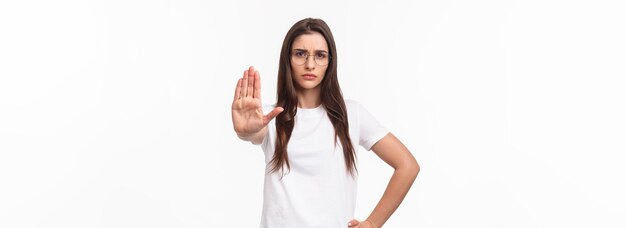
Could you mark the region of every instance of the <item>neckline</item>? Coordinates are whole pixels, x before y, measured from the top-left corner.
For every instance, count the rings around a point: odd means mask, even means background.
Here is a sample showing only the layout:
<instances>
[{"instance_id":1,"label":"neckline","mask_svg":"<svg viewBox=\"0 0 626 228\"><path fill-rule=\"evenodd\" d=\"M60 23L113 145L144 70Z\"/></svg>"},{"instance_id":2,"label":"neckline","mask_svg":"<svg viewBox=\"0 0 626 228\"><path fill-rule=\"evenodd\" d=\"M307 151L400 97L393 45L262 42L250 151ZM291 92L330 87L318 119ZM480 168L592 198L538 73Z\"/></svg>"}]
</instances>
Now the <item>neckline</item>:
<instances>
[{"instance_id":1,"label":"neckline","mask_svg":"<svg viewBox=\"0 0 626 228\"><path fill-rule=\"evenodd\" d=\"M305 115L313 115L320 114L324 113L325 110L322 104L320 104L320 105L314 108L301 108L297 107L297 111L296 115L302 114Z\"/></svg>"},{"instance_id":2,"label":"neckline","mask_svg":"<svg viewBox=\"0 0 626 228\"><path fill-rule=\"evenodd\" d=\"M320 103L321 104L314 108L303 108L297 107L298 109L303 110L313 110L321 108L323 105Z\"/></svg>"}]
</instances>

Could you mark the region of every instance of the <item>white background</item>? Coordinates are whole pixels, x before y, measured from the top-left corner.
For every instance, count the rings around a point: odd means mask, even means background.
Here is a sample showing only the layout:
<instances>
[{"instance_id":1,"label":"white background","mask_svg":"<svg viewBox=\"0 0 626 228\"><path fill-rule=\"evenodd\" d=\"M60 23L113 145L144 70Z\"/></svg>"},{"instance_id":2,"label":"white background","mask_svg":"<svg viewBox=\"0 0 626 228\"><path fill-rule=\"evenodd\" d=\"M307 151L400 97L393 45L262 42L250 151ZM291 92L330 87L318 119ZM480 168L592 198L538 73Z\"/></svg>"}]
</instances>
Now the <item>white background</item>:
<instances>
[{"instance_id":1,"label":"white background","mask_svg":"<svg viewBox=\"0 0 626 228\"><path fill-rule=\"evenodd\" d=\"M283 38L293 23L306 17L323 18L333 30L338 48L339 78L345 97L360 101L367 109L405 143L423 168L403 203L385 227L626 227L625 167L626 111L626 8L617 1L514 0L504 1L411 1L387 3L380 1L258 1L76 1L1 1L0 6L0 227L258 227L261 212L264 163L260 148L238 140L232 129L230 110L235 83L249 65L254 65L262 74L264 103L274 102L278 57ZM363 220L377 203L393 170L372 153L360 150L360 181L356 217Z\"/></svg>"}]
</instances>

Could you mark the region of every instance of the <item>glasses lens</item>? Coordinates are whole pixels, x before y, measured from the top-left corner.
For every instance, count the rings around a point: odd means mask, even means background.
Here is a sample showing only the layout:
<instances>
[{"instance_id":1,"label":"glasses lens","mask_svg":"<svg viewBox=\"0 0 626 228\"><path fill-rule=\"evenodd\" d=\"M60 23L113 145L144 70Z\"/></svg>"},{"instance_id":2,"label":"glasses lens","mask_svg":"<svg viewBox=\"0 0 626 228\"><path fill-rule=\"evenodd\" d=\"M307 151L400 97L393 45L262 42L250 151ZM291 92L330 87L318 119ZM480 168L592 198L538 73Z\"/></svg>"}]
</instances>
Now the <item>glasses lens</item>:
<instances>
[{"instance_id":1,"label":"glasses lens","mask_svg":"<svg viewBox=\"0 0 626 228\"><path fill-rule=\"evenodd\" d=\"M327 65L329 62L329 57L326 55L316 55L315 57L315 61L318 65L323 66Z\"/></svg>"},{"instance_id":2,"label":"glasses lens","mask_svg":"<svg viewBox=\"0 0 626 228\"><path fill-rule=\"evenodd\" d=\"M306 54L304 54L300 52L293 52L291 56L291 61L297 65L301 65L305 63L307 58Z\"/></svg>"}]
</instances>

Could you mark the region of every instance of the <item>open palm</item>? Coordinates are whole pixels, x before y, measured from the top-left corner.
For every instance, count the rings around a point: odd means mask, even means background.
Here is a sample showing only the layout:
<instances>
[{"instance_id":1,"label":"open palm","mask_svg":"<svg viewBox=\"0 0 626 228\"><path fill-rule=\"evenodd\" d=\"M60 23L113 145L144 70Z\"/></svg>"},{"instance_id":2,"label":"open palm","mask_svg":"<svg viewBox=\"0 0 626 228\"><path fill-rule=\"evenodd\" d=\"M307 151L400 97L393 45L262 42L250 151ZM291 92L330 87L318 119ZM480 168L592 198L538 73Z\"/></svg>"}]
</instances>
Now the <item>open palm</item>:
<instances>
[{"instance_id":1,"label":"open palm","mask_svg":"<svg viewBox=\"0 0 626 228\"><path fill-rule=\"evenodd\" d=\"M263 113L261 98L261 87L260 74L251 66L248 70L244 71L243 77L238 80L232 105L232 118L234 129L240 137L247 137L255 134L259 132L276 116L284 110L280 107L276 107L269 113L265 116Z\"/></svg>"}]
</instances>

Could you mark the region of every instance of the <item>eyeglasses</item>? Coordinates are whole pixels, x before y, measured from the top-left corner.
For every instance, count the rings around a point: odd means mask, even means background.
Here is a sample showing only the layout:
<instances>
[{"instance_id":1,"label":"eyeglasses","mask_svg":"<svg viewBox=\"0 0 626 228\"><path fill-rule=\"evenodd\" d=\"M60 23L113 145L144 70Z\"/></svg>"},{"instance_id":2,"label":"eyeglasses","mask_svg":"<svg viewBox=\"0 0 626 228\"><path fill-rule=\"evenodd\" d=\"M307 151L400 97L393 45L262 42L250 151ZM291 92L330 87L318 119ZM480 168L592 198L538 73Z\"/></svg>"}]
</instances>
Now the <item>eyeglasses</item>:
<instances>
[{"instance_id":1,"label":"eyeglasses","mask_svg":"<svg viewBox=\"0 0 626 228\"><path fill-rule=\"evenodd\" d=\"M314 57L314 61L317 65L321 66L325 66L328 65L330 57L327 52L323 51L319 51L314 54L310 54L306 51L297 49L292 52L291 59L292 62L297 65L301 65L305 64L308 59L309 55Z\"/></svg>"}]
</instances>

